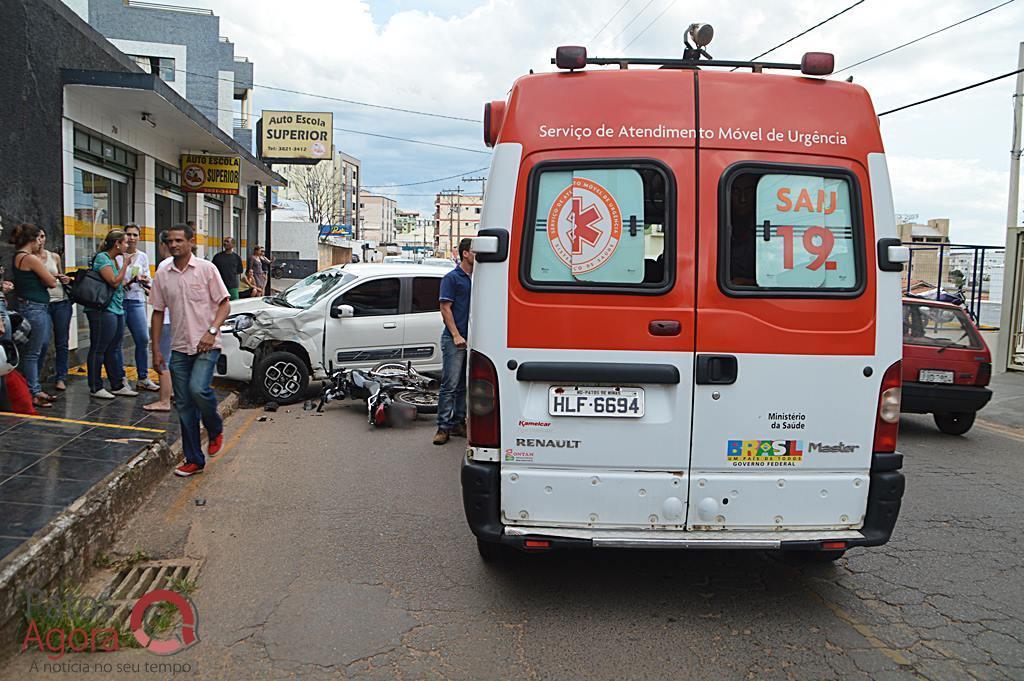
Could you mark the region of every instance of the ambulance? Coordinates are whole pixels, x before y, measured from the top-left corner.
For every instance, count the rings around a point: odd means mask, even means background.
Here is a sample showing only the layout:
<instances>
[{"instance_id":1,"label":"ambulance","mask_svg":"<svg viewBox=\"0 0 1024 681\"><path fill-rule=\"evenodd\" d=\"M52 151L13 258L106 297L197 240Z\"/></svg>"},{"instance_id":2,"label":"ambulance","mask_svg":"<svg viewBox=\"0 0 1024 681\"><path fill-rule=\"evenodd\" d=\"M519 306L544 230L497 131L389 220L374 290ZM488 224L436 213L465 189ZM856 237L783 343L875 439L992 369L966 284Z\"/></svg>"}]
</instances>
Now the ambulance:
<instances>
[{"instance_id":1,"label":"ambulance","mask_svg":"<svg viewBox=\"0 0 1024 681\"><path fill-rule=\"evenodd\" d=\"M559 47L553 60L559 70L518 78L506 99L485 105L484 139L494 149L475 254L470 321L468 383L469 440L461 471L464 511L484 561L500 557L509 547L527 551L600 547L778 549L816 560L835 560L850 548L885 544L893 532L905 485L896 447L901 387L901 270L909 255L897 237L887 166L877 117L867 91L857 85L821 78L834 70L832 54L808 53L799 64L717 61L707 58L708 26L692 25L683 59L588 58L584 47Z\"/></svg>"}]
</instances>

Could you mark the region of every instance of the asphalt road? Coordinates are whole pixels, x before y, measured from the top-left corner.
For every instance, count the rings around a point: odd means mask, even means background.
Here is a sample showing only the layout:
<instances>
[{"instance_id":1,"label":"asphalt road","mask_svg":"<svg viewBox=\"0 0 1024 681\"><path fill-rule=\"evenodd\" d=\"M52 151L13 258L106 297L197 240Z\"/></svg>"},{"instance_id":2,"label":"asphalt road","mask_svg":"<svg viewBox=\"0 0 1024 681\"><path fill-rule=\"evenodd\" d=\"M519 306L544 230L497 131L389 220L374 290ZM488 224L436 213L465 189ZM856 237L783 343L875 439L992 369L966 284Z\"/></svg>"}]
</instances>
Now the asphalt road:
<instances>
[{"instance_id":1,"label":"asphalt road","mask_svg":"<svg viewBox=\"0 0 1024 681\"><path fill-rule=\"evenodd\" d=\"M927 417L907 417L901 429L909 484L894 541L880 549L854 549L836 565L808 567L769 553L608 551L525 557L496 566L482 565L462 514L458 475L463 440L432 447L430 422L388 431L369 431L359 406L340 404L320 415L295 407L265 416L260 410L241 411L229 422L228 446L201 477L165 480L124 534L122 553L141 548L158 558L189 556L204 560L194 599L200 616L200 644L173 657L159 658L142 651L66 656L62 662L177 663L190 670L173 678L218 679L310 678L623 679L1024 678L1024 555L1020 539L1024 529L1024 432L977 427L962 439L939 434ZM0 678L169 678L155 672L113 674L45 673L39 653L13 658Z\"/></svg>"}]
</instances>

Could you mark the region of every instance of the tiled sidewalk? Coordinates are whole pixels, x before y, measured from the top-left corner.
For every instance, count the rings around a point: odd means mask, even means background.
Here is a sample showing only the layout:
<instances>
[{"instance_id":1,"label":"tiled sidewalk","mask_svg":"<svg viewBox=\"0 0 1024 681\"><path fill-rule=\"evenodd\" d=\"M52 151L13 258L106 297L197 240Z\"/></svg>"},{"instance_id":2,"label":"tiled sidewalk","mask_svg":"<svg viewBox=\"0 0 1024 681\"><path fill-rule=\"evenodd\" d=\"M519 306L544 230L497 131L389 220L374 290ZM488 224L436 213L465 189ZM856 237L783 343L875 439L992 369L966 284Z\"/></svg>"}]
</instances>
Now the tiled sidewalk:
<instances>
[{"instance_id":1,"label":"tiled sidewalk","mask_svg":"<svg viewBox=\"0 0 1024 681\"><path fill-rule=\"evenodd\" d=\"M178 438L178 420L175 412L146 412L141 406L157 399L157 393L143 392L136 398L121 397L109 401L90 398L85 378L71 378L67 389L51 409L39 410L40 418L0 414L0 558L8 554L115 469L161 438L172 444ZM227 393L218 389L218 398L223 399Z\"/></svg>"}]
</instances>

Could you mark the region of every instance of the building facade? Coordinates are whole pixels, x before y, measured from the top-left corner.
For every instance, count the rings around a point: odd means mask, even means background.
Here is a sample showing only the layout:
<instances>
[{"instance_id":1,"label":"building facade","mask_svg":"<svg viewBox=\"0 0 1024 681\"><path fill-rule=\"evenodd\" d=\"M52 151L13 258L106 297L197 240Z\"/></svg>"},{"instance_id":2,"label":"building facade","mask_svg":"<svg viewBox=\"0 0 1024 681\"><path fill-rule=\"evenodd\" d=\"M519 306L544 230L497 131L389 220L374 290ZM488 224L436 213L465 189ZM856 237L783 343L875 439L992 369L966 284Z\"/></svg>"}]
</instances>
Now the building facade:
<instances>
[{"instance_id":1,"label":"building facade","mask_svg":"<svg viewBox=\"0 0 1024 681\"><path fill-rule=\"evenodd\" d=\"M904 270L904 287L906 291L909 276L910 287L928 285L935 286L939 285L940 245L950 243L949 237L950 223L949 219L929 219L926 224L907 222L897 224L897 231L902 243L912 245L912 256L911 267ZM943 264L943 277L948 272L948 268ZM948 249L943 249L943 258L949 253Z\"/></svg>"},{"instance_id":2,"label":"building facade","mask_svg":"<svg viewBox=\"0 0 1024 681\"><path fill-rule=\"evenodd\" d=\"M434 229L434 253L442 257L457 256L458 243L463 238L476 236L479 226L483 202L482 194L466 194L456 191L438 193L435 198Z\"/></svg>"},{"instance_id":3,"label":"building facade","mask_svg":"<svg viewBox=\"0 0 1024 681\"><path fill-rule=\"evenodd\" d=\"M397 210L397 202L393 199L380 195L373 194L364 191L359 194L360 224L358 232L358 239L375 243L378 248L382 245L395 243L395 221Z\"/></svg>"},{"instance_id":4,"label":"building facade","mask_svg":"<svg viewBox=\"0 0 1024 681\"><path fill-rule=\"evenodd\" d=\"M133 221L142 227L142 247L155 262L155 235L178 221L194 220L201 256L228 234L244 240L244 226L258 209L254 188L283 182L231 136L192 105L158 76L144 71L135 60L124 54L59 0L37 0L31 3L4 3L9 34L0 46L6 67L0 74L0 89L20 95L0 98L0 120L16 122L19 132L0 145L0 182L5 189L0 199L0 219L7 230L22 221L38 224L47 231L48 248L62 254L68 270L86 266L109 230ZM179 171L181 154L204 153L239 158L239 190L233 194L206 195L184 191ZM77 315L77 333L72 333L72 349L89 343L84 315ZM9 245L0 245L0 257L9 262Z\"/></svg>"},{"instance_id":5,"label":"building facade","mask_svg":"<svg viewBox=\"0 0 1024 681\"><path fill-rule=\"evenodd\" d=\"M252 109L253 65L249 58L234 55L234 44L220 33L220 18L210 10L176 5L132 0L65 0L79 15L148 73L154 73L247 149L252 151L253 133Z\"/></svg>"}]
</instances>

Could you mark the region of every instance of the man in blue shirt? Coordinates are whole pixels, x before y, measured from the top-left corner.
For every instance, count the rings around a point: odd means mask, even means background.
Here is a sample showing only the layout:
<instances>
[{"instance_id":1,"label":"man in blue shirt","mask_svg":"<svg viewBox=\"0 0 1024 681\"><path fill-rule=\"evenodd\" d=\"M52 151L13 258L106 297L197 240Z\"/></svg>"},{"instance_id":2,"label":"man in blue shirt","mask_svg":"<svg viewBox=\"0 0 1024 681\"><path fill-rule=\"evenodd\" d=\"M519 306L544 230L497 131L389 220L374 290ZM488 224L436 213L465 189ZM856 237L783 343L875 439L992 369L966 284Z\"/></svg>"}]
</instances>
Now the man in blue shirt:
<instances>
[{"instance_id":1,"label":"man in blue shirt","mask_svg":"<svg viewBox=\"0 0 1024 681\"><path fill-rule=\"evenodd\" d=\"M438 429L433 439L433 444L440 445L447 443L452 435L465 437L467 345L469 310L471 291L471 276L474 265L474 256L471 250L471 239L465 237L459 244L460 264L442 279L439 296L441 313L444 324L440 342L443 366L438 408Z\"/></svg>"}]
</instances>

